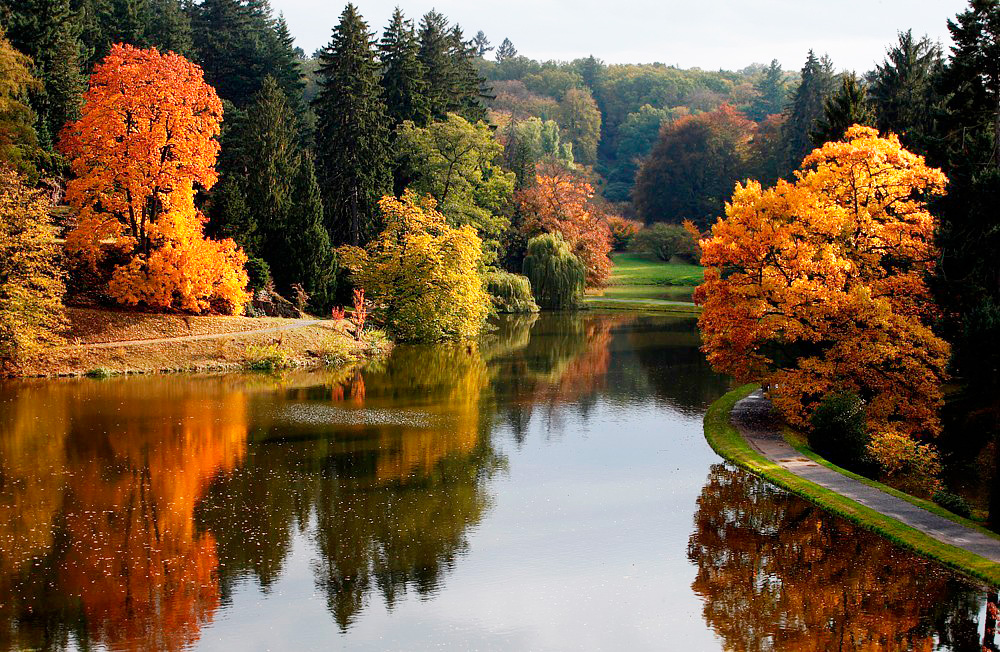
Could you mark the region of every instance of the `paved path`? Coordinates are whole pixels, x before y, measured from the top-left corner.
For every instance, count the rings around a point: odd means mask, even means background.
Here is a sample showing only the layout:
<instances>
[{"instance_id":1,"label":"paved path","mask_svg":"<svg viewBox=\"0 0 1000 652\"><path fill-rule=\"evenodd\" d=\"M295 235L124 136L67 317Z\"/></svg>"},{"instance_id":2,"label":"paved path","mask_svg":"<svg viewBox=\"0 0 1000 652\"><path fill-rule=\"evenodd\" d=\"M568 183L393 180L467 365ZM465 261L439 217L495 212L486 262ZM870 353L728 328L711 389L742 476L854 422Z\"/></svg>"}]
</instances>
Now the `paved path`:
<instances>
[{"instance_id":1,"label":"paved path","mask_svg":"<svg viewBox=\"0 0 1000 652\"><path fill-rule=\"evenodd\" d=\"M116 348L128 346L215 339L263 334L291 330L319 323L322 320L314 319L295 319L279 326L253 330L171 337L134 340L128 340L66 346L65 349L93 349Z\"/></svg>"},{"instance_id":2,"label":"paved path","mask_svg":"<svg viewBox=\"0 0 1000 652\"><path fill-rule=\"evenodd\" d=\"M952 545L995 562L1000 562L1000 541L960 524L927 511L908 502L816 463L803 456L785 441L780 431L780 422L772 412L770 402L759 390L735 404L731 414L731 422L752 447L790 472L849 498L882 514L904 523L944 543Z\"/></svg>"}]
</instances>

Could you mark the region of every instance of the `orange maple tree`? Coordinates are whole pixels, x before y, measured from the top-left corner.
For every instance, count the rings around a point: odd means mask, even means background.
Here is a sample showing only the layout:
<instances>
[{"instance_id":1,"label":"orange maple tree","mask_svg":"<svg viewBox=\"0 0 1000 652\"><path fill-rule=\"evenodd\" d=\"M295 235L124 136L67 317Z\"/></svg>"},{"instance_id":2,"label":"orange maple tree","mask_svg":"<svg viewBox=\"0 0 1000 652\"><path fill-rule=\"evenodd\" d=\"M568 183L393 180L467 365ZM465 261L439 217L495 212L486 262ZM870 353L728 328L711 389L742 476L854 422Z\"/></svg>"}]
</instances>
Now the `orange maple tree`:
<instances>
[{"instance_id":1,"label":"orange maple tree","mask_svg":"<svg viewBox=\"0 0 1000 652\"><path fill-rule=\"evenodd\" d=\"M604 287L610 274L611 231L604 211L593 203L594 191L591 185L560 166L542 166L537 176L535 184L519 192L517 199L524 216L522 230L528 238L544 233L560 233L586 268L586 286L591 287Z\"/></svg>"},{"instance_id":2,"label":"orange maple tree","mask_svg":"<svg viewBox=\"0 0 1000 652\"><path fill-rule=\"evenodd\" d=\"M757 181L737 186L724 218L717 221L708 237L700 240L706 282L697 289L694 299L704 307L700 322L707 358L717 370L768 385L774 403L793 424L804 426L813 407L830 391L855 391L865 400L866 419L873 438L872 451L883 465L878 452L899 449L898 441L936 434L941 429L937 412L950 347L928 326L936 312L926 280L933 268L935 219L926 209L926 197L944 194L945 175L902 147L894 135L882 139L876 130L856 125L848 130L844 141L827 143L806 158L793 183L782 181L766 190Z\"/></svg>"},{"instance_id":3,"label":"orange maple tree","mask_svg":"<svg viewBox=\"0 0 1000 652\"><path fill-rule=\"evenodd\" d=\"M195 187L208 189L216 182L215 166L223 107L213 88L204 81L201 68L179 55L117 44L93 72L80 119L65 128L59 146L70 161L74 178L67 184L66 200L78 213L78 222L67 238L67 249L96 266L107 259L115 261L107 291L116 300L125 304L199 312L214 310L236 314L248 300L245 255L232 240L207 240L203 233L205 217L194 205Z\"/></svg>"}]
</instances>

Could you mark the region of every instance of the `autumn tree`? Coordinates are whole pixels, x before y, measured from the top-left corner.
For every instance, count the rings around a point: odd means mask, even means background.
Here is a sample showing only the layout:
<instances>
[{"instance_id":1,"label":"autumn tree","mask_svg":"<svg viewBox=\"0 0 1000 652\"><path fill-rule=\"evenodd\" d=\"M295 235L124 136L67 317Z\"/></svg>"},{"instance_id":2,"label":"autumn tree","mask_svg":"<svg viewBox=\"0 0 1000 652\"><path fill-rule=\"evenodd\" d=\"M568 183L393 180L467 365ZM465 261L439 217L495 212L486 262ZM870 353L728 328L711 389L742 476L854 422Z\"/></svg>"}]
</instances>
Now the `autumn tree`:
<instances>
[{"instance_id":1,"label":"autumn tree","mask_svg":"<svg viewBox=\"0 0 1000 652\"><path fill-rule=\"evenodd\" d=\"M657 143L637 174L633 197L639 216L647 223L662 221L676 223L689 218L704 228L722 212L723 205L734 184L748 172L751 143L755 128L754 124L730 106L724 105L713 112L678 119L663 130Z\"/></svg>"},{"instance_id":2,"label":"autumn tree","mask_svg":"<svg viewBox=\"0 0 1000 652\"><path fill-rule=\"evenodd\" d=\"M559 233L586 268L586 282L589 287L603 287L610 274L611 233L604 212L593 202L594 192L591 184L557 166L546 166L537 176L535 185L518 192L518 202L523 218L521 228L526 237L530 238L543 233Z\"/></svg>"},{"instance_id":3,"label":"autumn tree","mask_svg":"<svg viewBox=\"0 0 1000 652\"><path fill-rule=\"evenodd\" d=\"M377 314L400 340L427 341L473 337L484 327L491 300L484 290L480 267L482 263L482 244L471 226L453 228L436 208L434 200L429 197L419 198L414 192L406 192L401 200L388 195L379 203L386 229L365 248L341 247L339 256L355 285L364 288L372 301Z\"/></svg>"},{"instance_id":4,"label":"autumn tree","mask_svg":"<svg viewBox=\"0 0 1000 652\"><path fill-rule=\"evenodd\" d=\"M396 151L400 165L409 181L408 186L420 195L431 195L436 200L439 211L445 215L452 226L471 225L484 243L487 263L492 264L503 252L503 236L509 223L507 216L514 191L514 174L503 169L499 160L504 149L484 122L472 124L456 114L449 114L446 120L421 128L410 122L404 122L397 132Z\"/></svg>"},{"instance_id":5,"label":"autumn tree","mask_svg":"<svg viewBox=\"0 0 1000 652\"><path fill-rule=\"evenodd\" d=\"M700 243L706 280L694 297L705 308L699 321L708 359L717 370L768 385L773 402L791 423L805 427L809 415L824 396L835 391L855 391L865 403L866 420L876 450L937 434L939 427L937 412L950 347L929 328L936 311L925 279L935 264L934 219L926 209L926 198L944 193L945 175L902 147L895 135L882 139L874 129L854 125L847 133L845 142L828 143L807 158L794 183L783 181L765 190L756 181L737 186L725 216Z\"/></svg>"},{"instance_id":6,"label":"autumn tree","mask_svg":"<svg viewBox=\"0 0 1000 652\"><path fill-rule=\"evenodd\" d=\"M247 300L244 253L230 240L211 241L203 236L204 217L194 204L196 187L208 189L216 182L215 164L222 107L213 89L204 82L200 68L178 55L118 45L94 71L80 120L67 127L61 145L75 177L67 184L66 199L77 213L77 224L67 236L67 250L80 255L94 267L107 262L112 267L107 292L122 304L201 312L213 310L237 314Z\"/></svg>"},{"instance_id":7,"label":"autumn tree","mask_svg":"<svg viewBox=\"0 0 1000 652\"><path fill-rule=\"evenodd\" d=\"M50 205L43 192L31 189L23 177L7 167L0 165L0 372L18 364L44 346L60 342L58 332L64 322L62 300L64 289L59 249L53 239L54 233L49 214Z\"/></svg>"},{"instance_id":8,"label":"autumn tree","mask_svg":"<svg viewBox=\"0 0 1000 652\"><path fill-rule=\"evenodd\" d=\"M38 144L38 138L34 125L36 118L34 111L24 102L28 89L39 89L39 82L31 73L31 60L13 47L0 29L0 160L19 171L33 176L37 170L36 165L41 154Z\"/></svg>"}]
</instances>

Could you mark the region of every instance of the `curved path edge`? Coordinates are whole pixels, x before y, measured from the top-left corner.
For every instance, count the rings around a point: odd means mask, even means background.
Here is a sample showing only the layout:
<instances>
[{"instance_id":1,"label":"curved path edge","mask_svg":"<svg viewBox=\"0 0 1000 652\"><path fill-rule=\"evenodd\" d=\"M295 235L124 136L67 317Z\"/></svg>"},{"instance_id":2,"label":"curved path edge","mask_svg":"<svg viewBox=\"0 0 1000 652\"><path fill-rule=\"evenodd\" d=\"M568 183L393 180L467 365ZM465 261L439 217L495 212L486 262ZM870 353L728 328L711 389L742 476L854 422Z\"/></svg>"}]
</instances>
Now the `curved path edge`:
<instances>
[{"instance_id":1,"label":"curved path edge","mask_svg":"<svg viewBox=\"0 0 1000 652\"><path fill-rule=\"evenodd\" d=\"M992 585L1000 585L1000 540L975 529L932 513L900 498L806 458L786 442L781 432L781 423L773 417L770 403L755 385L748 385L730 392L711 405L705 416L705 436L712 448L727 460L826 509L885 536L894 542Z\"/></svg>"}]
</instances>

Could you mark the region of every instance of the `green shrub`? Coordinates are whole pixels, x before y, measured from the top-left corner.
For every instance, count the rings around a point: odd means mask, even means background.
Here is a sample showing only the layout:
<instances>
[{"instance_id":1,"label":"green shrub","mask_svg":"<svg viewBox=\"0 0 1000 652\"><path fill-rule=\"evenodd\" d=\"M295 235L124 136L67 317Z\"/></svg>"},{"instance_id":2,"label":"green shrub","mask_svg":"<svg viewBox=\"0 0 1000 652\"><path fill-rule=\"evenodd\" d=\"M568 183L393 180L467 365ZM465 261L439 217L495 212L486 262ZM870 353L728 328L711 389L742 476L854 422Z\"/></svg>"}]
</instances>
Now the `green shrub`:
<instances>
[{"instance_id":1,"label":"green shrub","mask_svg":"<svg viewBox=\"0 0 1000 652\"><path fill-rule=\"evenodd\" d=\"M519 314L537 312L539 308L534 299L530 282L527 277L498 269L491 269L485 274L486 288L492 300L494 308L497 313Z\"/></svg>"},{"instance_id":2,"label":"green shrub","mask_svg":"<svg viewBox=\"0 0 1000 652\"><path fill-rule=\"evenodd\" d=\"M524 274L529 280L537 303L541 308L549 310L571 309L577 307L582 299L586 270L580 260L571 252L569 247L560 234L541 234L529 240L523 267Z\"/></svg>"},{"instance_id":3,"label":"green shrub","mask_svg":"<svg viewBox=\"0 0 1000 652\"><path fill-rule=\"evenodd\" d=\"M105 379L110 377L115 373L109 369L102 367L87 370L84 375L89 378L98 379Z\"/></svg>"},{"instance_id":4,"label":"green shrub","mask_svg":"<svg viewBox=\"0 0 1000 652\"><path fill-rule=\"evenodd\" d=\"M652 254L661 261L668 262L675 256L689 262L697 262L698 256L698 245L693 235L686 230L683 226L675 224L655 223L639 231L632 240L631 248L636 252Z\"/></svg>"},{"instance_id":5,"label":"green shrub","mask_svg":"<svg viewBox=\"0 0 1000 652\"><path fill-rule=\"evenodd\" d=\"M268 286L272 279L270 268L269 264L265 260L255 257L250 257L245 264L245 269L248 275L248 289L252 291L261 290Z\"/></svg>"},{"instance_id":6,"label":"green shrub","mask_svg":"<svg viewBox=\"0 0 1000 652\"><path fill-rule=\"evenodd\" d=\"M870 471L871 463L867 452L870 439L865 422L864 402L854 392L837 392L826 395L810 416L811 429L808 434L808 441L811 448L824 457L845 468L860 472Z\"/></svg>"},{"instance_id":7,"label":"green shrub","mask_svg":"<svg viewBox=\"0 0 1000 652\"><path fill-rule=\"evenodd\" d=\"M268 345L250 345L246 350L244 363L247 369L254 371L262 371L271 372L282 369L288 368L291 364L287 351L276 344L270 344Z\"/></svg>"},{"instance_id":8,"label":"green shrub","mask_svg":"<svg viewBox=\"0 0 1000 652\"><path fill-rule=\"evenodd\" d=\"M933 497L933 502L946 509L954 514L967 518L971 518L971 508L963 497L947 491L942 490L936 492Z\"/></svg>"}]
</instances>

